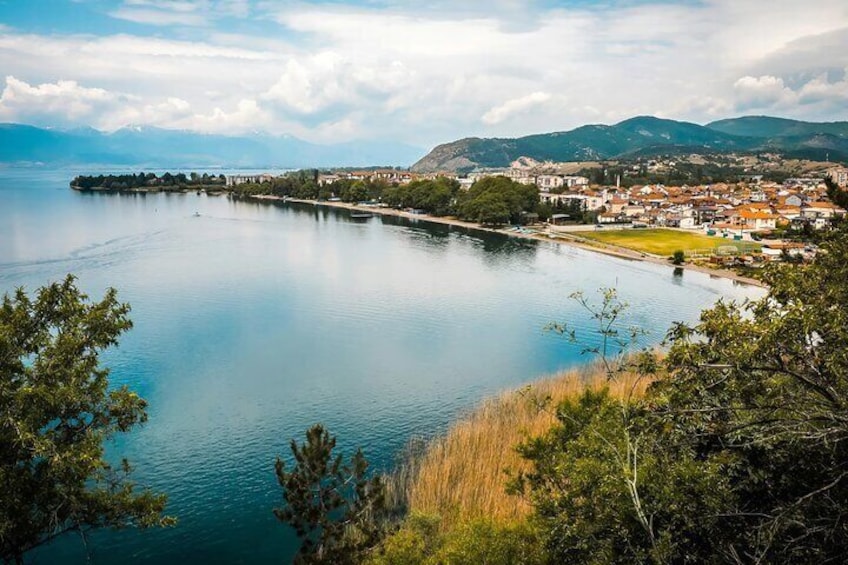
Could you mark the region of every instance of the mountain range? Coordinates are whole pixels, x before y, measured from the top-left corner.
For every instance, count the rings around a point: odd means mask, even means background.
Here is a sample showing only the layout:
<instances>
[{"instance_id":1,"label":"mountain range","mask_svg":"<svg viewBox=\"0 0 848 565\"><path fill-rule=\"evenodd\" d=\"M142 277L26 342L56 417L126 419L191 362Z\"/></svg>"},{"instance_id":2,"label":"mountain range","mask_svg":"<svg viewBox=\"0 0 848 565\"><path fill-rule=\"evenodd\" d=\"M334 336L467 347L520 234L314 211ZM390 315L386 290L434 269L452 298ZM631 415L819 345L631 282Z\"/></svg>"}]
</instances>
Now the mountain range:
<instances>
[{"instance_id":1,"label":"mountain range","mask_svg":"<svg viewBox=\"0 0 848 565\"><path fill-rule=\"evenodd\" d=\"M396 143L360 141L329 145L318 145L291 137L260 134L241 136L215 135L151 127L131 126L107 134L89 127L63 131L18 124L0 124L0 163L15 164L42 164L56 166L87 164L109 165L129 167L142 166L159 168L174 167L285 168L382 165L387 164L408 166L424 152L421 148Z\"/></svg>"},{"instance_id":2,"label":"mountain range","mask_svg":"<svg viewBox=\"0 0 848 565\"><path fill-rule=\"evenodd\" d=\"M815 123L764 116L749 116L712 122L704 125L640 115L613 125L585 125L573 130L515 138L466 138L438 146L412 166L412 170L418 172L445 171L466 171L478 168L506 167L521 156L541 161L567 162L633 158L669 154L752 152L770 151L790 157L848 162L848 122Z\"/></svg>"},{"instance_id":3,"label":"mountain range","mask_svg":"<svg viewBox=\"0 0 848 565\"><path fill-rule=\"evenodd\" d=\"M439 145L411 166L414 172L451 171L469 171L476 168L506 167L520 157L559 162L622 159L672 154L750 152L770 151L789 157L848 162L848 122L815 123L764 116L750 116L716 121L706 125L642 116L611 125L585 125L569 131L534 135L517 138L467 138ZM290 168L391 165L408 166L424 153L420 148L393 142L359 141L328 145L310 143L293 137L262 134L235 136L217 135L150 127L130 126L108 133L89 128L59 130L16 124L0 124L0 164L82 165L160 168L177 167Z\"/></svg>"}]
</instances>

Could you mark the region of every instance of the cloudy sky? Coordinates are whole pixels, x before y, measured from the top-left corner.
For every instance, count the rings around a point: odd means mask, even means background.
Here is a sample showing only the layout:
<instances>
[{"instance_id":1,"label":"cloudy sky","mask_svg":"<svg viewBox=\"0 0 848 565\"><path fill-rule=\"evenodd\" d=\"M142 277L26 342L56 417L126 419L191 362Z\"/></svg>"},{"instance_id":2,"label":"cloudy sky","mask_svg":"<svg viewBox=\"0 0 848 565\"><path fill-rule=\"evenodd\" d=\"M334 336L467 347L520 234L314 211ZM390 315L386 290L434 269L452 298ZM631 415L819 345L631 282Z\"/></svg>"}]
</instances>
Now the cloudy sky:
<instances>
[{"instance_id":1,"label":"cloudy sky","mask_svg":"<svg viewBox=\"0 0 848 565\"><path fill-rule=\"evenodd\" d=\"M587 123L613 123L642 113L699 122L748 114L766 114L823 121L848 120L848 3L844 0L563 1L471 0L370 0L327 2L248 0L0 0L0 121L65 128L85 125L108 131L130 124L234 134L256 131L291 135L317 142L381 139L401 141L423 147L465 136L512 136L568 129Z\"/></svg>"}]
</instances>

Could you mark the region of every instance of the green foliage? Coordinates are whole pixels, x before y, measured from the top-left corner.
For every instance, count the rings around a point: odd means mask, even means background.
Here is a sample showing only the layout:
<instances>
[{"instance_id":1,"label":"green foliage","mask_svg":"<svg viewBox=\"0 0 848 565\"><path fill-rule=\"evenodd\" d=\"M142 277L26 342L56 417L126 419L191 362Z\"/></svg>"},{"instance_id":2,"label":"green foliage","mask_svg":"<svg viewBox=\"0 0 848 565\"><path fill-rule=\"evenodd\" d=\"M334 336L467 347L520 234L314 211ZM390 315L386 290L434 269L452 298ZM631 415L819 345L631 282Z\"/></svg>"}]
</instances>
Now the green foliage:
<instances>
[{"instance_id":1,"label":"green foliage","mask_svg":"<svg viewBox=\"0 0 848 565\"><path fill-rule=\"evenodd\" d=\"M457 215L463 219L477 222L483 225L500 225L510 222L516 224L521 223L522 212L536 212L540 203L538 189L533 185L523 185L502 176L486 177L475 182L469 190L459 195L457 199Z\"/></svg>"},{"instance_id":2,"label":"green foliage","mask_svg":"<svg viewBox=\"0 0 848 565\"><path fill-rule=\"evenodd\" d=\"M685 254L683 250L675 250L672 256L672 261L674 265L682 265L685 261Z\"/></svg>"},{"instance_id":3,"label":"green foliage","mask_svg":"<svg viewBox=\"0 0 848 565\"><path fill-rule=\"evenodd\" d=\"M736 180L740 175L751 174L733 163L728 153L764 151L820 160L845 161L848 154L847 127L845 121L828 124L797 122L777 126L745 123L743 118L701 126L690 123L642 116L629 119L614 125L586 125L569 131L534 135L516 138L468 138L441 145L426 156L415 166L435 170L443 169L458 160L465 161L464 170L468 171L476 167L509 167L511 162L521 157L530 157L539 161L570 162L616 160L608 174L602 170L587 175L596 184L613 184L616 180L615 165L638 158L689 156L693 153L707 154L717 166L689 164L658 175L639 172L637 183L674 182L717 182L721 180ZM731 161L732 171L721 160ZM763 132L778 131L774 137ZM738 135L744 131L754 133ZM622 177L623 184L630 184Z\"/></svg>"},{"instance_id":4,"label":"green foliage","mask_svg":"<svg viewBox=\"0 0 848 565\"><path fill-rule=\"evenodd\" d=\"M413 208L422 210L427 213L438 216L449 215L453 210L453 204L459 190L459 182L439 176L436 180L417 180L405 185L387 188L382 195L383 202L392 207L399 208Z\"/></svg>"},{"instance_id":5,"label":"green foliage","mask_svg":"<svg viewBox=\"0 0 848 565\"><path fill-rule=\"evenodd\" d=\"M116 190L139 189L170 190L181 190L187 188L202 188L223 189L226 181L224 175L210 175L206 173L200 174L192 172L188 178L184 173L173 174L166 172L160 177L153 173L141 173L136 174L86 176L82 175L75 177L71 182L71 186L86 190Z\"/></svg>"},{"instance_id":6,"label":"green foliage","mask_svg":"<svg viewBox=\"0 0 848 565\"><path fill-rule=\"evenodd\" d=\"M384 486L380 476L367 479L368 464L360 449L351 458L349 464L345 464L341 455L334 455L336 440L319 424L306 431L306 441L299 446L295 440L291 440L291 450L295 463L289 472L284 460L277 458L275 469L278 481L283 490L284 506L273 511L278 519L294 528L302 543L295 561L301 563L355 563L360 561L367 552L379 542L382 532L380 521L385 508Z\"/></svg>"},{"instance_id":7,"label":"green foliage","mask_svg":"<svg viewBox=\"0 0 848 565\"><path fill-rule=\"evenodd\" d=\"M652 395L659 424L668 429L668 441L673 449L692 449L700 460L726 459L725 473L735 492L722 512L727 522L734 525L734 535L716 542L728 554L750 555L765 562L807 562L840 560L848 543L848 531L842 517L848 501L848 447L848 357L845 346L848 339L848 238L843 230L835 234L811 266L777 266L767 271L763 280L771 286L766 298L746 305L721 303L703 313L696 327L676 326L670 334L672 343L667 362L673 376L658 382Z\"/></svg>"},{"instance_id":8,"label":"green foliage","mask_svg":"<svg viewBox=\"0 0 848 565\"><path fill-rule=\"evenodd\" d=\"M555 332L574 344L582 343L581 355L587 353L597 356L603 365L607 378L614 379L634 367L634 362L642 366L654 357L649 352L625 357L626 352L638 344L638 338L646 334L646 330L636 326L622 326L622 318L629 305L619 299L617 290L613 288L601 288L599 291L602 301L598 304L593 303L580 291L572 293L569 298L577 302L589 315L594 324L587 329L588 335L578 335L577 330L565 322L554 322L545 326L545 331Z\"/></svg>"},{"instance_id":9,"label":"green foliage","mask_svg":"<svg viewBox=\"0 0 848 565\"><path fill-rule=\"evenodd\" d=\"M536 529L528 523L502 525L488 520L477 520L461 526L445 534L440 534L438 528L438 518L418 516L411 516L403 527L385 540L376 554L366 562L372 565L435 565L449 563L453 565L505 565L522 564L527 565L542 564L547 562L543 546Z\"/></svg>"},{"instance_id":10,"label":"green foliage","mask_svg":"<svg viewBox=\"0 0 848 565\"><path fill-rule=\"evenodd\" d=\"M551 561L557 563L582 563L709 562L712 554L712 541L700 535L715 530L716 514L727 491L717 465L696 462L691 454L674 454L664 451L645 427L649 425L638 406L627 406L604 391L587 391L578 398L564 402L557 409L558 425L545 436L525 443L518 449L535 466L533 471L516 477L511 486L515 491L529 493L545 536L545 544Z\"/></svg>"},{"instance_id":11,"label":"green foliage","mask_svg":"<svg viewBox=\"0 0 848 565\"><path fill-rule=\"evenodd\" d=\"M703 312L698 325L676 325L669 334L670 347L663 366L644 398L613 398L605 392L588 392L557 407L558 425L546 435L526 441L519 450L532 464L531 472L515 475L510 488L531 497L552 561L559 563L758 563L797 563L842 562L848 542L848 529L843 518L848 502L848 355L848 236L841 230L826 244L814 263L808 266L775 265L764 273L770 288L765 298L744 305L722 302ZM648 363L641 370L653 371Z\"/></svg>"},{"instance_id":12,"label":"green foliage","mask_svg":"<svg viewBox=\"0 0 848 565\"><path fill-rule=\"evenodd\" d=\"M840 187L834 182L829 175L825 179L828 197L837 205L844 209L848 209L848 191Z\"/></svg>"},{"instance_id":13,"label":"green foliage","mask_svg":"<svg viewBox=\"0 0 848 565\"><path fill-rule=\"evenodd\" d=\"M118 303L114 289L109 289L101 302L91 303L75 286L75 278L69 275L64 281L41 288L33 299L20 288L12 296L4 295L0 310L0 494L0 560L19 561L26 552L70 531L84 535L93 528L168 525L174 521L162 515L166 497L146 490L138 491L127 478L131 468L125 460L115 468L104 459L104 442L146 420L146 402L126 387L109 389L108 369L99 366L99 352L117 344L117 337L130 328L129 305Z\"/></svg>"}]
</instances>

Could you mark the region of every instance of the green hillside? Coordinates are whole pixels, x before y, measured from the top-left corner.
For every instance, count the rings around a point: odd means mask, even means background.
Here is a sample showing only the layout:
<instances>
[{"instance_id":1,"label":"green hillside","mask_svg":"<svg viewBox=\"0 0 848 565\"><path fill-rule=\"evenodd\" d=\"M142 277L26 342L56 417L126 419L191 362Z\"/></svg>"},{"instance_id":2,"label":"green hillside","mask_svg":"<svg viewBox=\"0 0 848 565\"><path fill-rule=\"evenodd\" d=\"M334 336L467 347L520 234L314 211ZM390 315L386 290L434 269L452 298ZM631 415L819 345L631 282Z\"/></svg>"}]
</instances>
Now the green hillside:
<instances>
[{"instance_id":1,"label":"green hillside","mask_svg":"<svg viewBox=\"0 0 848 565\"><path fill-rule=\"evenodd\" d=\"M411 170L421 172L444 170L464 171L476 168L507 167L513 161L522 156L542 161L566 162L599 160L640 156L644 157L669 153L714 153L767 150L783 153L789 156L823 160L827 158L838 161L848 159L848 121L821 124L766 117L746 117L714 122L708 126L641 115L613 125L585 125L570 131L532 135L515 139L495 138L467 138L438 146L413 166Z\"/></svg>"}]
</instances>

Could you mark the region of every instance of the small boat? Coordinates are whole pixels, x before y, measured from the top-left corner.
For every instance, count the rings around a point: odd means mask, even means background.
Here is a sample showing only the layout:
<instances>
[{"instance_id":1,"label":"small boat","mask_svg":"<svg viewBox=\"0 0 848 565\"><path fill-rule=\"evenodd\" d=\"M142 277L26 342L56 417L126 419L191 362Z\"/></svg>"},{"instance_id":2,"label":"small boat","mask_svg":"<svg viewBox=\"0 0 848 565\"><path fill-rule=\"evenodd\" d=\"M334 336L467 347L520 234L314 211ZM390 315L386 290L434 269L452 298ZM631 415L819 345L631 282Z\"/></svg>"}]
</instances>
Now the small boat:
<instances>
[{"instance_id":1,"label":"small boat","mask_svg":"<svg viewBox=\"0 0 848 565\"><path fill-rule=\"evenodd\" d=\"M193 217L200 217L201 215L196 211L193 215Z\"/></svg>"},{"instance_id":2,"label":"small boat","mask_svg":"<svg viewBox=\"0 0 848 565\"><path fill-rule=\"evenodd\" d=\"M349 215L351 219L366 219L374 217L374 214L370 212L353 212Z\"/></svg>"}]
</instances>

